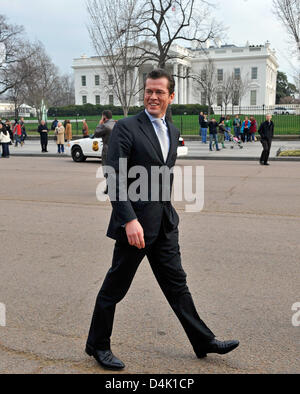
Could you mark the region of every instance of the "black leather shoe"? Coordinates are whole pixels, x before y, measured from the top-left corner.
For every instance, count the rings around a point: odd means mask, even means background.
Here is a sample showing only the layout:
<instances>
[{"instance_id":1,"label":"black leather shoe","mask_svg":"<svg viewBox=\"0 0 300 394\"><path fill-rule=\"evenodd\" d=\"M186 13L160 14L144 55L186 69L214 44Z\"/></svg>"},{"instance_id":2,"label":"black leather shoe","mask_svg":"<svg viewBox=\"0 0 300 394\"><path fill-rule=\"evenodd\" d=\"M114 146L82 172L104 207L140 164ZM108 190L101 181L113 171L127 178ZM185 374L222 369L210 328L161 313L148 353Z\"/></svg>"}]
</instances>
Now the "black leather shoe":
<instances>
[{"instance_id":1,"label":"black leather shoe","mask_svg":"<svg viewBox=\"0 0 300 394\"><path fill-rule=\"evenodd\" d=\"M116 357L115 357L111 351L112 350L97 350L88 345L86 345L86 352L89 356L93 356L100 365L104 368L111 370L120 370L124 368L125 368L125 364L120 360Z\"/></svg>"},{"instance_id":2,"label":"black leather shoe","mask_svg":"<svg viewBox=\"0 0 300 394\"><path fill-rule=\"evenodd\" d=\"M268 163L264 163L265 166L270 166L270 164Z\"/></svg>"},{"instance_id":3,"label":"black leather shoe","mask_svg":"<svg viewBox=\"0 0 300 394\"><path fill-rule=\"evenodd\" d=\"M239 346L239 341L235 340L227 341L222 342L215 339L213 339L205 346L202 347L196 354L198 358L202 358L206 357L208 353L215 353L223 355L228 353L232 351Z\"/></svg>"},{"instance_id":4,"label":"black leather shoe","mask_svg":"<svg viewBox=\"0 0 300 394\"><path fill-rule=\"evenodd\" d=\"M264 165L264 162L260 161L260 163L259 161L260 165Z\"/></svg>"}]
</instances>

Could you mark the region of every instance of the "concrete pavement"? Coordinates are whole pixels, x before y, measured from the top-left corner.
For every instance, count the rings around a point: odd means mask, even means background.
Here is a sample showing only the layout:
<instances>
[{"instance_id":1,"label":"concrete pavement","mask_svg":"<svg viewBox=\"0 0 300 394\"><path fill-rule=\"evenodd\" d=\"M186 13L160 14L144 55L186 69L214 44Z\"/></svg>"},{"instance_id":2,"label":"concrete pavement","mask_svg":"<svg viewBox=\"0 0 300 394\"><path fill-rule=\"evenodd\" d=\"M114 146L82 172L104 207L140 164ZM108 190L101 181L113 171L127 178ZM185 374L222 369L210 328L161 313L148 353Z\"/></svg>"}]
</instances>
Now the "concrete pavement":
<instances>
[{"instance_id":1,"label":"concrete pavement","mask_svg":"<svg viewBox=\"0 0 300 394\"><path fill-rule=\"evenodd\" d=\"M189 149L189 155L184 159L194 160L198 159L209 160L254 160L258 161L262 151L261 142L243 144L243 150L236 147L233 149L230 148L231 144L227 142L226 145L226 149L223 149L219 152L214 151L210 153L208 143L207 145L203 144L199 141L186 141L186 145ZM34 156L49 157L58 156L56 143L51 139L48 146L49 153L41 153L40 143L36 140L30 140L22 147L15 148L14 146L10 146L11 156ZM281 148L293 149L300 148L300 142L294 141L282 141L274 140L273 142L270 159L273 160L295 161L300 160L300 158L276 158L277 151Z\"/></svg>"},{"instance_id":2,"label":"concrete pavement","mask_svg":"<svg viewBox=\"0 0 300 394\"><path fill-rule=\"evenodd\" d=\"M197 360L183 330L160 291L146 260L141 264L127 297L117 308L112 344L113 350L127 365L124 373L300 373L300 327L292 327L292 305L299 301L300 163L275 162L269 167L262 167L253 162L191 161L188 165L205 165L205 207L203 212L191 214L184 212L184 202L175 204L181 220L180 231L183 266L187 273L189 286L200 315L221 339L239 338L241 345L237 350L226 356L213 355L203 360ZM96 296L111 262L113 243L105 234L111 210L109 202L101 203L96 200L98 160L78 164L69 159L14 157L8 160L0 159L0 243L1 255L0 302L7 306L7 326L0 328L0 373L106 373L84 354L84 347ZM179 161L178 165L185 165L186 161Z\"/></svg>"}]
</instances>

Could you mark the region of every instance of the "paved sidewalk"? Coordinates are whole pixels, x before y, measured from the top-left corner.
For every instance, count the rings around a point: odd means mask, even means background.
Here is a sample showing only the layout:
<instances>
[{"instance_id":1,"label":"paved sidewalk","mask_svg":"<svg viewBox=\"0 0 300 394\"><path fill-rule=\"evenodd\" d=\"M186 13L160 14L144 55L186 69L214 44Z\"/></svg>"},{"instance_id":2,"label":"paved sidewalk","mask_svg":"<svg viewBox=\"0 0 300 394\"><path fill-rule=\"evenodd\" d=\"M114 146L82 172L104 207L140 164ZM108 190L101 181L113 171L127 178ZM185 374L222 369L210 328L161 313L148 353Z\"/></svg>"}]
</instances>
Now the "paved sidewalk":
<instances>
[{"instance_id":1,"label":"paved sidewalk","mask_svg":"<svg viewBox=\"0 0 300 394\"><path fill-rule=\"evenodd\" d=\"M186 145L189 149L189 154L185 159L193 160L197 159L210 160L258 160L262 151L262 147L260 142L252 143L247 143L243 145L243 149L239 149L239 147L230 148L232 144L226 143L226 149L223 149L219 152L214 151L210 153L208 144L203 144L199 141L186 141ZM11 156L31 156L54 157L65 156L57 154L57 146L54 141L50 141L48 147L49 153L41 153L41 149L39 141L27 141L23 147L16 148L13 146L10 147ZM272 160L276 159L285 161L287 160L300 161L300 158L276 158L276 153L280 148L291 149L300 149L300 141L273 141L270 159Z\"/></svg>"},{"instance_id":2,"label":"paved sidewalk","mask_svg":"<svg viewBox=\"0 0 300 394\"><path fill-rule=\"evenodd\" d=\"M202 212L190 213L185 212L185 201L174 203L180 217L180 243L183 267L187 275L189 288L200 316L220 339L240 339L240 347L226 356L212 355L198 361L179 322L162 294L146 259L141 263L127 296L117 308L111 348L126 364L126 370L116 373L123 375L136 373L223 374L300 374L300 328L292 325L292 305L299 301L300 163L275 162L271 167L262 167L253 162L196 161L188 165L205 167L205 204ZM0 374L12 373L33 374L108 374L83 352L97 294L111 263L114 242L105 236L111 213L110 202L99 202L96 198L98 161L92 160L76 165L69 159L15 157L9 160L0 160L0 229L1 249L0 302L6 305L6 327L0 327ZM179 160L177 165L182 166L187 163ZM194 186L196 172L194 167L193 178Z\"/></svg>"}]
</instances>

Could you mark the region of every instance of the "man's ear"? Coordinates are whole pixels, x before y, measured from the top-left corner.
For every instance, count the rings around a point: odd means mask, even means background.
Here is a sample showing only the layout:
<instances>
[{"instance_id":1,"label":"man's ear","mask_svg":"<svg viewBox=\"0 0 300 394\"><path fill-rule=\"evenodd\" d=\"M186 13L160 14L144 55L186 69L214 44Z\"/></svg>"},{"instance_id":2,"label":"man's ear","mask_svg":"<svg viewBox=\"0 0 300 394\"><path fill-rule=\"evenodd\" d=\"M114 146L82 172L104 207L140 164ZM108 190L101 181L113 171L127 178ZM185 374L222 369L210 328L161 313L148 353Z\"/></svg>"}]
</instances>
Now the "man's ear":
<instances>
[{"instance_id":1,"label":"man's ear","mask_svg":"<svg viewBox=\"0 0 300 394\"><path fill-rule=\"evenodd\" d=\"M175 97L175 92L174 92L169 96L170 104L174 101Z\"/></svg>"}]
</instances>

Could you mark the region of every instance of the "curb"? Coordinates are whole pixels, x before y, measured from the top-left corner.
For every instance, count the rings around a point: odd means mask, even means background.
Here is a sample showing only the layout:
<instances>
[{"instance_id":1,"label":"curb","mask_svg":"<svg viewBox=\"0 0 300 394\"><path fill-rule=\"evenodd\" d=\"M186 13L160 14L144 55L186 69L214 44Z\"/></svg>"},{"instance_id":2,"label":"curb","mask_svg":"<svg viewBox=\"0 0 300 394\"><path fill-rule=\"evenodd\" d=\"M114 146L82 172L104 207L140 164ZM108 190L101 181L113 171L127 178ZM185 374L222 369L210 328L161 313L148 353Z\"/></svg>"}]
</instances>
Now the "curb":
<instances>
[{"instance_id":1,"label":"curb","mask_svg":"<svg viewBox=\"0 0 300 394\"><path fill-rule=\"evenodd\" d=\"M186 156L184 157L180 157L176 160L183 160L190 161L194 160L221 161L259 161L259 157L241 157L213 156ZM15 157L33 157L64 158L68 158L72 159L71 156L65 154L63 155L55 154L51 153L47 154L37 153L11 153L10 156ZM276 158L270 158L269 161L278 162L300 162L300 157L280 157ZM94 159L101 161L101 159L93 158Z\"/></svg>"}]
</instances>

